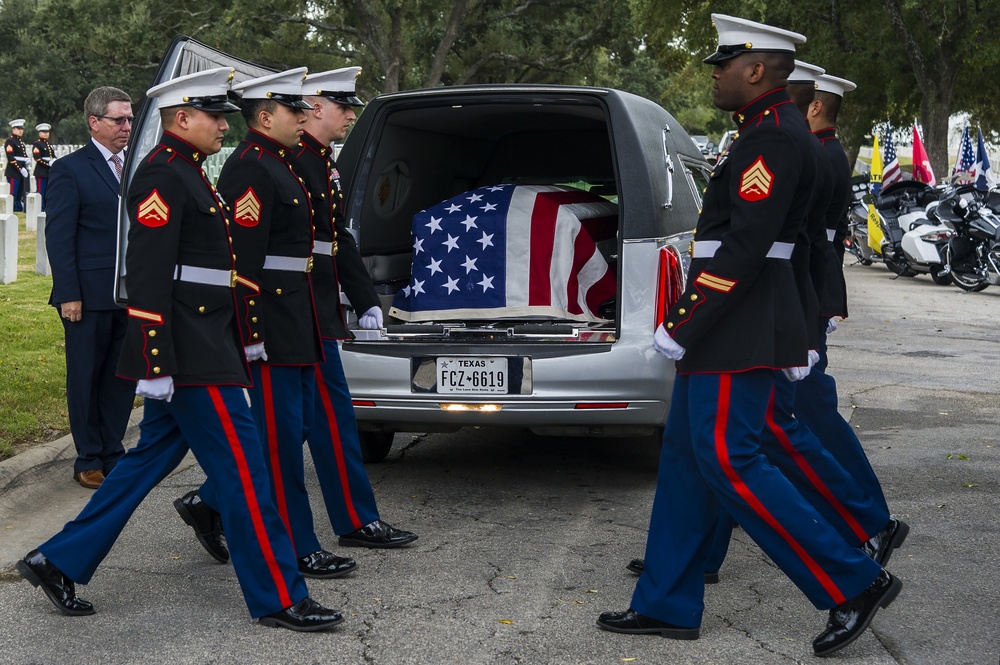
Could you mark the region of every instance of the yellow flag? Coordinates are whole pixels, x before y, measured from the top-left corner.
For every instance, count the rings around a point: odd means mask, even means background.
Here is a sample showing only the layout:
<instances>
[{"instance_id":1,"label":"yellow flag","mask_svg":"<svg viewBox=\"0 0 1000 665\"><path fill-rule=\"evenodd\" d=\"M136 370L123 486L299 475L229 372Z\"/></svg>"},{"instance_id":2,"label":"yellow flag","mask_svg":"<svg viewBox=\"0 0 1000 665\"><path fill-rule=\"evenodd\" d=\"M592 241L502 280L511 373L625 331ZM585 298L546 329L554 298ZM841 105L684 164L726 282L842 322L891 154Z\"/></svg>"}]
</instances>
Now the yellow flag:
<instances>
[{"instance_id":1,"label":"yellow flag","mask_svg":"<svg viewBox=\"0 0 1000 665\"><path fill-rule=\"evenodd\" d=\"M877 253L881 255L881 247L884 237L881 228L880 221L880 217L874 205L868 204L868 218L867 222L868 238L868 246Z\"/></svg>"},{"instance_id":2,"label":"yellow flag","mask_svg":"<svg viewBox=\"0 0 1000 665\"><path fill-rule=\"evenodd\" d=\"M870 179L870 190L873 195L878 196L881 188L883 171L883 164L880 151L877 134L874 134L873 143L873 151L871 160Z\"/></svg>"},{"instance_id":3,"label":"yellow flag","mask_svg":"<svg viewBox=\"0 0 1000 665\"><path fill-rule=\"evenodd\" d=\"M884 237L881 228L880 217L874 205L869 204L867 226L869 247L877 253L881 254L881 247ZM870 192L877 197L881 189L883 165L878 142L877 133L873 133L873 148L870 173Z\"/></svg>"}]
</instances>

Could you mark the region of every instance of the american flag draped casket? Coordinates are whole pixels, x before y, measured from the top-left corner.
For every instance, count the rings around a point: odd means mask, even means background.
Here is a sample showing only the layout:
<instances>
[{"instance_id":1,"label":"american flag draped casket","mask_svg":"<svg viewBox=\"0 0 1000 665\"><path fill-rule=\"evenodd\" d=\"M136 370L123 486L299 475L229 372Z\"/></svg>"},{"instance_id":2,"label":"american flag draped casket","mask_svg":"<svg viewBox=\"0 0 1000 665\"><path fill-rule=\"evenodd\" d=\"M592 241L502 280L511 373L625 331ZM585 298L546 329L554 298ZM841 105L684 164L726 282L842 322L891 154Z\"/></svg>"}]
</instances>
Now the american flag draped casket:
<instances>
[{"instance_id":1,"label":"american flag draped casket","mask_svg":"<svg viewBox=\"0 0 1000 665\"><path fill-rule=\"evenodd\" d=\"M583 190L562 186L505 184L479 188L461 194L414 215L412 226L413 245L412 276L408 284L393 299L390 315L407 322L466 319L496 319L553 318L586 322L603 321L597 312L600 305L616 297L616 277L596 243L616 237L618 222L618 205Z\"/></svg>"}]
</instances>

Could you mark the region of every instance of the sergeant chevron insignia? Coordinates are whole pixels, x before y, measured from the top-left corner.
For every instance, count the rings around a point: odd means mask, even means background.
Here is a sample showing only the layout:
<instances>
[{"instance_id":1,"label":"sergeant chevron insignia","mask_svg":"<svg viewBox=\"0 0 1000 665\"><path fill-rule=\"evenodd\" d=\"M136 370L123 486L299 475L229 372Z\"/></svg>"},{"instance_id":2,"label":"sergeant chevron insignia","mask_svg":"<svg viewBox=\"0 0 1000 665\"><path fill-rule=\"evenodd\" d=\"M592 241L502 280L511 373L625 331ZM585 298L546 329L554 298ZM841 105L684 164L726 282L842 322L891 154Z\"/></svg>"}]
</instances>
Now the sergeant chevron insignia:
<instances>
[{"instance_id":1,"label":"sergeant chevron insignia","mask_svg":"<svg viewBox=\"0 0 1000 665\"><path fill-rule=\"evenodd\" d=\"M234 218L236 222L242 226L249 227L255 226L260 222L261 205L260 201L251 187L241 196L236 200Z\"/></svg>"},{"instance_id":2,"label":"sergeant chevron insignia","mask_svg":"<svg viewBox=\"0 0 1000 665\"><path fill-rule=\"evenodd\" d=\"M761 155L754 163L742 173L739 192L742 199L752 202L759 201L768 197L771 192L774 177L767 167Z\"/></svg>"},{"instance_id":3,"label":"sergeant chevron insignia","mask_svg":"<svg viewBox=\"0 0 1000 665\"><path fill-rule=\"evenodd\" d=\"M155 228L165 225L169 220L169 207L162 198L155 188L138 206L138 210L137 221L142 224L148 227Z\"/></svg>"}]
</instances>

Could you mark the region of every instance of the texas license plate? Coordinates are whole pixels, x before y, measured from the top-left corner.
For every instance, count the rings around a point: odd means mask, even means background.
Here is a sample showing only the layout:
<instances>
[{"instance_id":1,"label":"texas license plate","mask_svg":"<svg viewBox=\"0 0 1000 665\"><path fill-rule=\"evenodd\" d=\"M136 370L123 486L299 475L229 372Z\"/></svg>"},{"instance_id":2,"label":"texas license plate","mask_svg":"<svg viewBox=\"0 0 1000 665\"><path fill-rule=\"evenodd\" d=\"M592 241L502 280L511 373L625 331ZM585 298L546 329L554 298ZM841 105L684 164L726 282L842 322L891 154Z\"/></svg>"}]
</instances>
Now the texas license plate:
<instances>
[{"instance_id":1,"label":"texas license plate","mask_svg":"<svg viewBox=\"0 0 1000 665\"><path fill-rule=\"evenodd\" d=\"M438 357L436 361L438 393L508 393L509 378L507 358L489 357Z\"/></svg>"}]
</instances>

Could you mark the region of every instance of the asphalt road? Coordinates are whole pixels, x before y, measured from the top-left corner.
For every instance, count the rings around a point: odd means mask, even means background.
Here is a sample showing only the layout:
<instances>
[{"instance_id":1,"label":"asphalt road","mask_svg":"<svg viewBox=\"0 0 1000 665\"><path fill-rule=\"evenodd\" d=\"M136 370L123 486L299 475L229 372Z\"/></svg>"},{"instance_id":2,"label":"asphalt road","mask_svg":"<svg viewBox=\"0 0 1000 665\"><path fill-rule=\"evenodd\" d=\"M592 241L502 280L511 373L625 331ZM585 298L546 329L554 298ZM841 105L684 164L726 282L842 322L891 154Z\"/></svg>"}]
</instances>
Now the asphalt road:
<instances>
[{"instance_id":1,"label":"asphalt road","mask_svg":"<svg viewBox=\"0 0 1000 665\"><path fill-rule=\"evenodd\" d=\"M642 553L656 474L658 441L543 438L517 432L478 430L446 435L399 435L386 463L368 466L385 520L421 534L414 547L396 551L338 549L328 523L316 527L327 548L357 557L359 569L347 579L309 582L314 598L345 610L349 619L336 631L307 635L257 626L248 617L231 568L210 561L172 509L171 500L201 483L201 469L188 464L158 487L141 506L91 583L78 591L99 609L93 617L64 617L12 570L14 561L76 514L90 493L72 483L66 453L41 466L9 461L0 466L0 609L0 664L218 663L471 664L782 663L814 662L810 644L826 620L739 530L717 585L708 587L702 637L693 643L606 633L593 626L600 611L627 607L635 580L623 564ZM833 660L868 665L997 663L1000 652L997 563L1000 454L997 427L1000 416L1000 287L975 294L933 285L927 277L893 279L882 267L847 267L853 314L830 339L831 371L839 381L842 410L863 440L895 514L911 524L910 536L889 567L906 584L897 602L877 616L870 630ZM320 492L309 470L315 500Z\"/></svg>"}]
</instances>

